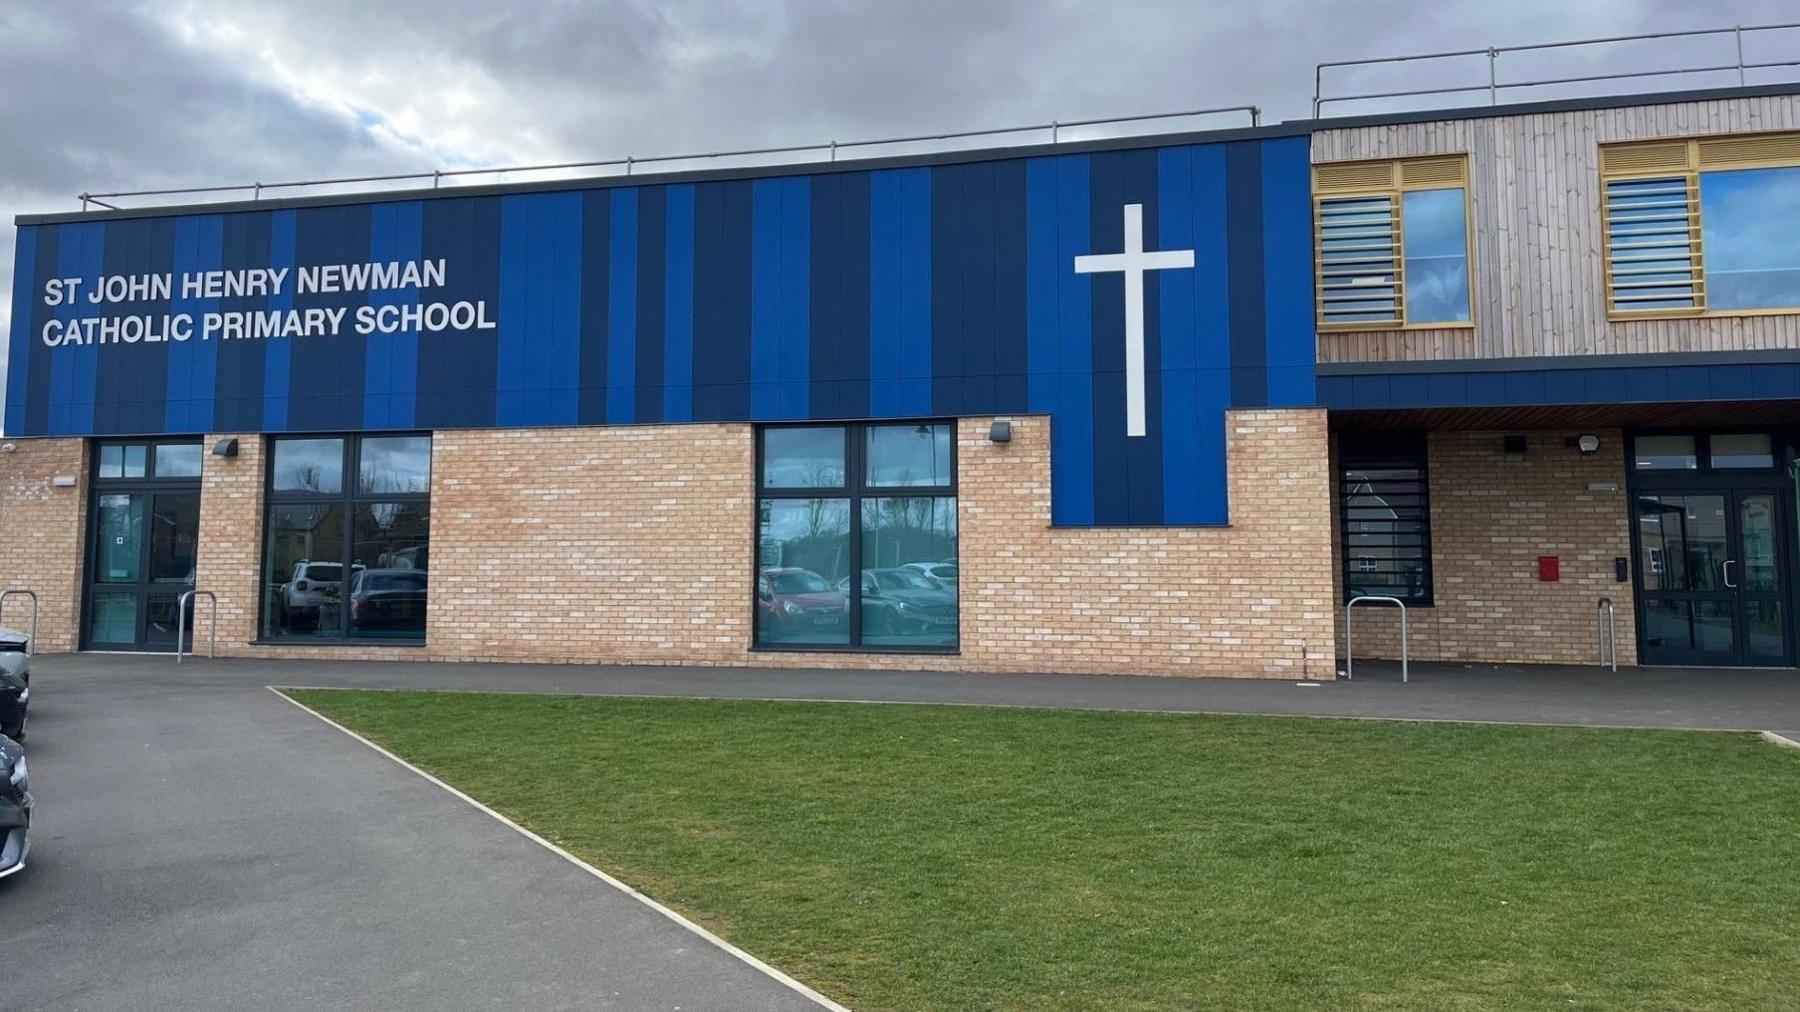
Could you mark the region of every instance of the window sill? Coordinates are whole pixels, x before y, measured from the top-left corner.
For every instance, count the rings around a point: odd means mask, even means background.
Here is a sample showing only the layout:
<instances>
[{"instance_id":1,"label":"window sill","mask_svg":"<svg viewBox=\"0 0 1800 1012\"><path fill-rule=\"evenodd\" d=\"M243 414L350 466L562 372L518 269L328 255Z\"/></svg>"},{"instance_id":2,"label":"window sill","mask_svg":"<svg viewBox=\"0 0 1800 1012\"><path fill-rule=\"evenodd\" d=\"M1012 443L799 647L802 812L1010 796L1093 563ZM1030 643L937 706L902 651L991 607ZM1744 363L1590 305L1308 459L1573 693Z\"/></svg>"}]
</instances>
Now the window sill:
<instances>
[{"instance_id":1,"label":"window sill","mask_svg":"<svg viewBox=\"0 0 1800 1012\"><path fill-rule=\"evenodd\" d=\"M344 647L359 648L373 647L388 648L419 649L425 648L427 644L424 640L320 638L316 639L300 638L260 638L248 641L247 646L272 647L312 646L340 648Z\"/></svg>"},{"instance_id":2,"label":"window sill","mask_svg":"<svg viewBox=\"0 0 1800 1012\"><path fill-rule=\"evenodd\" d=\"M876 656L960 656L960 647L909 647L826 645L796 645L752 645L748 652L760 654L848 654Z\"/></svg>"}]
</instances>

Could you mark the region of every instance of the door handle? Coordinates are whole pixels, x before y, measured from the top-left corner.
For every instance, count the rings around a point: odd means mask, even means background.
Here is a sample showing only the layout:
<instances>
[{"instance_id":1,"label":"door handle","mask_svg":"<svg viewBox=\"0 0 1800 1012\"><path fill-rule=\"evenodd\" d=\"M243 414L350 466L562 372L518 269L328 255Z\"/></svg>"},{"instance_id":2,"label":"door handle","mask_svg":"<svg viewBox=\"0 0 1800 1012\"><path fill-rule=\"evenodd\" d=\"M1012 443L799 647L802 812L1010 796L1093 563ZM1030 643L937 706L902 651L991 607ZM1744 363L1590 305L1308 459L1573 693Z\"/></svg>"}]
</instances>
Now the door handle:
<instances>
[{"instance_id":1,"label":"door handle","mask_svg":"<svg viewBox=\"0 0 1800 1012\"><path fill-rule=\"evenodd\" d=\"M1728 559L1721 562L1722 577L1725 587L1729 589L1736 589L1737 585L1731 579L1731 572L1730 567L1738 560L1732 559Z\"/></svg>"}]
</instances>

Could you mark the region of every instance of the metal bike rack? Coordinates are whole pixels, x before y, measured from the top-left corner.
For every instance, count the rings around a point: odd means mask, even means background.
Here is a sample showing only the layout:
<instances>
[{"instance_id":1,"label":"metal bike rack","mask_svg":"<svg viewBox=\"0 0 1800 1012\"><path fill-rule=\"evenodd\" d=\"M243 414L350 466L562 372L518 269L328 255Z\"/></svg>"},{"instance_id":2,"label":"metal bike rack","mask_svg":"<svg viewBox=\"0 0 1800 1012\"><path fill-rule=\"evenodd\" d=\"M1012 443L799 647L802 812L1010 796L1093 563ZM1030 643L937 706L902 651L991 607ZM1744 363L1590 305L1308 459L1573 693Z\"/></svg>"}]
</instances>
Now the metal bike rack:
<instances>
[{"instance_id":1,"label":"metal bike rack","mask_svg":"<svg viewBox=\"0 0 1800 1012\"><path fill-rule=\"evenodd\" d=\"M1357 604L1379 603L1390 604L1399 608L1401 619L1401 648L1402 678L1403 684L1409 680L1408 638L1409 639L1407 608L1405 602L1395 597L1387 596L1362 596L1351 599L1345 606L1346 620L1345 626L1346 638L1346 663L1345 676L1347 680L1353 678L1354 652L1353 647L1353 609Z\"/></svg>"},{"instance_id":2,"label":"metal bike rack","mask_svg":"<svg viewBox=\"0 0 1800 1012\"><path fill-rule=\"evenodd\" d=\"M189 632L188 625L188 603L198 596L204 596L209 599L211 606L209 632L209 658L216 657L216 647L218 604L216 595L206 590L190 590L183 593L178 600L178 631L176 655L178 665L182 661L184 639Z\"/></svg>"},{"instance_id":3,"label":"metal bike rack","mask_svg":"<svg viewBox=\"0 0 1800 1012\"><path fill-rule=\"evenodd\" d=\"M1601 666L1609 666L1614 673L1618 670L1618 662L1616 638L1616 613L1613 601L1607 597L1602 597L1597 600L1596 611L1596 628L1598 659Z\"/></svg>"},{"instance_id":4,"label":"metal bike rack","mask_svg":"<svg viewBox=\"0 0 1800 1012\"><path fill-rule=\"evenodd\" d=\"M10 589L0 592L0 614L3 614L5 601L11 596L20 596L29 597L31 604L31 616L29 636L27 647L27 656L34 655L37 644L37 639L39 604L38 597L35 592L28 589Z\"/></svg>"}]
</instances>

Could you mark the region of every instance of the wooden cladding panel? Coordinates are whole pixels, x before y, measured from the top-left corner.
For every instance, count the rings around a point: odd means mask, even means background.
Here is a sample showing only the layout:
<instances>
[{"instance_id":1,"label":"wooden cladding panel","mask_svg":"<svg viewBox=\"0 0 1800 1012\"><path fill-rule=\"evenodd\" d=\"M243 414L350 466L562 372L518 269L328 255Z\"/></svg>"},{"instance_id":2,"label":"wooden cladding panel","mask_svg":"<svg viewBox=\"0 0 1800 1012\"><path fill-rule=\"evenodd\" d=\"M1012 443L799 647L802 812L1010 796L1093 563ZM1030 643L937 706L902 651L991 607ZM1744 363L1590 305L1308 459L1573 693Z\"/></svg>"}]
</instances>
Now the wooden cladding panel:
<instances>
[{"instance_id":1,"label":"wooden cladding panel","mask_svg":"<svg viewBox=\"0 0 1800 1012\"><path fill-rule=\"evenodd\" d=\"M1765 97L1326 130L1313 134L1312 155L1315 164L1358 160L1468 154L1471 206L1475 224L1473 258L1475 327L1461 332L1415 331L1323 332L1318 339L1320 362L1395 361L1786 348L1800 347L1800 313L1609 321L1606 314L1602 232L1601 145L1627 141L1669 139L1682 148L1687 138L1800 130L1800 96ZM1720 165L1767 159L1766 138L1735 137L1702 143Z\"/></svg>"}]
</instances>

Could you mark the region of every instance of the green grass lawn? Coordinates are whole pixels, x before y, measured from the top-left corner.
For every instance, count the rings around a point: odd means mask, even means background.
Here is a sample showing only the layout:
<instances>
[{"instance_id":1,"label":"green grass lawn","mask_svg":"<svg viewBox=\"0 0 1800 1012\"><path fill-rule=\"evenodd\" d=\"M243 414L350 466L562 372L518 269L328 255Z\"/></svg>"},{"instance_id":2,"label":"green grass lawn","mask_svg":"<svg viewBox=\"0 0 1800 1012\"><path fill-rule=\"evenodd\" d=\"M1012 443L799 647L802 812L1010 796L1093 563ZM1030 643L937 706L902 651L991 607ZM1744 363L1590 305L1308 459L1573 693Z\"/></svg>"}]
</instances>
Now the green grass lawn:
<instances>
[{"instance_id":1,"label":"green grass lawn","mask_svg":"<svg viewBox=\"0 0 1800 1012\"><path fill-rule=\"evenodd\" d=\"M901 706L611 699L508 695L310 691L292 694L856 1009L1426 1008L1431 1009L1793 1008L1800 1004L1800 755L1743 735Z\"/></svg>"}]
</instances>

